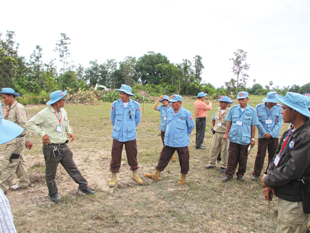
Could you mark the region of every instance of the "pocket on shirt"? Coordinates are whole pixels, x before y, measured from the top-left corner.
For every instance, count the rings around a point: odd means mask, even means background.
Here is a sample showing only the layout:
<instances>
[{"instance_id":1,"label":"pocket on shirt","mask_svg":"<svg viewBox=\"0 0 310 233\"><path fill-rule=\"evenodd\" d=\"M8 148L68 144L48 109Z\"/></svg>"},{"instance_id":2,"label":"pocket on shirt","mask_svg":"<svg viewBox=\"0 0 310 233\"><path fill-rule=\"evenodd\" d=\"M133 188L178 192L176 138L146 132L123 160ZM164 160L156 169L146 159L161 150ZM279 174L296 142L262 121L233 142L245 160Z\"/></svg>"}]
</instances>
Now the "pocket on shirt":
<instances>
[{"instance_id":1,"label":"pocket on shirt","mask_svg":"<svg viewBox=\"0 0 310 233\"><path fill-rule=\"evenodd\" d=\"M243 123L249 125L251 125L252 117L248 116L245 116L243 120Z\"/></svg>"},{"instance_id":2,"label":"pocket on shirt","mask_svg":"<svg viewBox=\"0 0 310 233\"><path fill-rule=\"evenodd\" d=\"M118 138L120 133L119 130L120 132L120 127L115 125L113 128L112 137L113 138Z\"/></svg>"},{"instance_id":3,"label":"pocket on shirt","mask_svg":"<svg viewBox=\"0 0 310 233\"><path fill-rule=\"evenodd\" d=\"M251 139L250 136L246 135L242 135L241 139L241 143L244 144L250 144L251 140L250 142Z\"/></svg>"},{"instance_id":4,"label":"pocket on shirt","mask_svg":"<svg viewBox=\"0 0 310 233\"><path fill-rule=\"evenodd\" d=\"M131 127L133 126L129 127L128 128L128 138L132 138L136 136L136 131L135 127Z\"/></svg>"},{"instance_id":5,"label":"pocket on shirt","mask_svg":"<svg viewBox=\"0 0 310 233\"><path fill-rule=\"evenodd\" d=\"M123 115L123 111L116 111L116 120L118 121L122 121Z\"/></svg>"}]
</instances>

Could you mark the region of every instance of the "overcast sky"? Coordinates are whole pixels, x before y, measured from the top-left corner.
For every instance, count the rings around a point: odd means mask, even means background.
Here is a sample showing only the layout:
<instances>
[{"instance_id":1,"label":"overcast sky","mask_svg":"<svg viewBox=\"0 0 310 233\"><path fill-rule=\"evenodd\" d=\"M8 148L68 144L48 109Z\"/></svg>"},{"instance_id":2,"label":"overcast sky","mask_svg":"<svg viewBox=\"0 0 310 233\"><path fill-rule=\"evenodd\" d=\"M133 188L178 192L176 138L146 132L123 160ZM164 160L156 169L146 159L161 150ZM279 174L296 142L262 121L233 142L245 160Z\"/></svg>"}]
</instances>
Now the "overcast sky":
<instances>
[{"instance_id":1,"label":"overcast sky","mask_svg":"<svg viewBox=\"0 0 310 233\"><path fill-rule=\"evenodd\" d=\"M46 63L53 58L58 58L58 54L53 51L56 41L60 39L60 33L66 33L71 39L71 55L70 60L87 67L90 60L97 59L100 64L109 59L123 61L126 56L134 56L138 58L150 51L163 54L173 63L181 63L183 58L192 60L195 55L202 56L205 68L202 75L203 81L219 87L234 77L231 71L233 52L240 48L248 52L248 57L247 61L250 65L248 86L253 86L253 79L264 86L271 81L280 87L294 84L303 85L310 81L310 0L262 0L258 1L240 0L225 0L221 1L197 0L117 0L110 1L100 0L79 1L63 0L47 1L39 0L0 0L0 33L5 34L6 30L12 30L16 32L15 41L20 42L19 53L28 59L37 44L43 48L43 58Z\"/></svg>"}]
</instances>

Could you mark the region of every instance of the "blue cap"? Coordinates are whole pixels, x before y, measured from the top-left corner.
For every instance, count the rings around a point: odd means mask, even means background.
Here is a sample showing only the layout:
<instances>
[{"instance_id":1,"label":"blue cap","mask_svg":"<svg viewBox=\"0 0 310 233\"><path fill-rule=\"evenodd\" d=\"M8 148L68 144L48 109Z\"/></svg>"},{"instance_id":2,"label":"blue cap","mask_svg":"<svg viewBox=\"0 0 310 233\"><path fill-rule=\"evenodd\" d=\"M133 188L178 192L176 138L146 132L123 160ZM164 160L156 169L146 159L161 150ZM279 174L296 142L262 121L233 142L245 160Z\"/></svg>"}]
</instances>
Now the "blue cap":
<instances>
[{"instance_id":1,"label":"blue cap","mask_svg":"<svg viewBox=\"0 0 310 233\"><path fill-rule=\"evenodd\" d=\"M248 98L248 92L242 91L244 92L239 92L238 95L237 99L243 99Z\"/></svg>"},{"instance_id":2,"label":"blue cap","mask_svg":"<svg viewBox=\"0 0 310 233\"><path fill-rule=\"evenodd\" d=\"M2 88L0 94L12 95L16 97L21 96L17 93L16 93L14 89L10 88Z\"/></svg>"},{"instance_id":3,"label":"blue cap","mask_svg":"<svg viewBox=\"0 0 310 233\"><path fill-rule=\"evenodd\" d=\"M0 101L0 144L3 144L8 142L14 139L21 134L24 130L23 128L16 124L8 120L2 119L2 105Z\"/></svg>"},{"instance_id":4,"label":"blue cap","mask_svg":"<svg viewBox=\"0 0 310 233\"><path fill-rule=\"evenodd\" d=\"M173 95L172 96L170 102L175 102L182 101L182 96L175 94Z\"/></svg>"},{"instance_id":5,"label":"blue cap","mask_svg":"<svg viewBox=\"0 0 310 233\"><path fill-rule=\"evenodd\" d=\"M229 97L225 96L221 96L220 99L216 100L222 102L227 102L228 104L232 104L233 103Z\"/></svg>"},{"instance_id":6,"label":"blue cap","mask_svg":"<svg viewBox=\"0 0 310 233\"><path fill-rule=\"evenodd\" d=\"M161 100L160 101L162 104L163 100L168 100L170 103L169 97L166 95L163 96L165 97Z\"/></svg>"},{"instance_id":7,"label":"blue cap","mask_svg":"<svg viewBox=\"0 0 310 233\"><path fill-rule=\"evenodd\" d=\"M267 97L262 100L264 102L277 103L279 102L277 98L274 96L278 93L276 91L272 91L267 93Z\"/></svg>"},{"instance_id":8,"label":"blue cap","mask_svg":"<svg viewBox=\"0 0 310 233\"><path fill-rule=\"evenodd\" d=\"M131 93L131 89L132 91L131 87L125 84L122 84L120 89L116 89L116 91L123 92L131 96L133 96L135 95Z\"/></svg>"},{"instance_id":9,"label":"blue cap","mask_svg":"<svg viewBox=\"0 0 310 233\"><path fill-rule=\"evenodd\" d=\"M50 99L46 104L46 105L50 105L55 103L66 96L67 92L66 90L62 92L61 90L57 90L59 91L55 91L50 94Z\"/></svg>"},{"instance_id":10,"label":"blue cap","mask_svg":"<svg viewBox=\"0 0 310 233\"><path fill-rule=\"evenodd\" d=\"M309 107L310 109L310 94L308 93L306 93L302 96L304 96L308 99L309 103L308 109Z\"/></svg>"},{"instance_id":11,"label":"blue cap","mask_svg":"<svg viewBox=\"0 0 310 233\"><path fill-rule=\"evenodd\" d=\"M199 92L197 96L197 98L203 97L207 96L207 93L201 92Z\"/></svg>"},{"instance_id":12,"label":"blue cap","mask_svg":"<svg viewBox=\"0 0 310 233\"><path fill-rule=\"evenodd\" d=\"M287 106L293 109L301 114L305 116L310 117L310 111L308 110L309 104L309 100L304 96L298 93L291 92L287 92L285 98L278 94L277 93L275 97L279 100L278 101Z\"/></svg>"}]
</instances>

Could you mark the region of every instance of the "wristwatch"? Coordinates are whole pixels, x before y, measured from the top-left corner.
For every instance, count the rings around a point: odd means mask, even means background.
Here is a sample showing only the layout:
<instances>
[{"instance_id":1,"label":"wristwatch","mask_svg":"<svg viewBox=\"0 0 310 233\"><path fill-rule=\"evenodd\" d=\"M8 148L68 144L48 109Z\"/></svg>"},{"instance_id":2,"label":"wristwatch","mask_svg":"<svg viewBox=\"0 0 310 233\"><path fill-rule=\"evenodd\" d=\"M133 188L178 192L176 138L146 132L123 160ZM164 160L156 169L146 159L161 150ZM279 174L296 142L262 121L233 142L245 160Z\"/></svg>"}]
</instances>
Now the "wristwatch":
<instances>
[{"instance_id":1,"label":"wristwatch","mask_svg":"<svg viewBox=\"0 0 310 233\"><path fill-rule=\"evenodd\" d=\"M255 138L251 138L251 140L255 141Z\"/></svg>"}]
</instances>

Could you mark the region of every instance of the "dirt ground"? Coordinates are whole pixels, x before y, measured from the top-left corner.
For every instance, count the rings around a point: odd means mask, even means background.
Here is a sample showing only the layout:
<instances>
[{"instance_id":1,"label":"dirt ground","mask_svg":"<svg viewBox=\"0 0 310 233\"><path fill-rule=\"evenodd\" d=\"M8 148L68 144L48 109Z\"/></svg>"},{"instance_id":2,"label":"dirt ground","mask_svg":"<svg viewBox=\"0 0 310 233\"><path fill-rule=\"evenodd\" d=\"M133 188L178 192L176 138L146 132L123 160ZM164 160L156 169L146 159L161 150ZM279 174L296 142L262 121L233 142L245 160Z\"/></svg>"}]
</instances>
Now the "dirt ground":
<instances>
[{"instance_id":1,"label":"dirt ground","mask_svg":"<svg viewBox=\"0 0 310 233\"><path fill-rule=\"evenodd\" d=\"M19 232L275 232L277 217L273 211L277 209L276 200L268 203L264 198L260 182L255 182L251 180L257 146L254 147L249 156L247 171L245 177L246 181L242 183L235 179L231 182L223 184L220 180L225 176L217 169L205 170L209 160L212 137L211 130L211 118L218 104L214 101L214 109L209 113L205 139L206 150L195 150L195 128L192 133L189 147L190 153L190 168L186 184L180 187L176 184L180 177L180 167L178 162L170 162L167 168L161 174L161 180L157 183L142 176L146 173L153 173L158 160L162 145L158 128L159 124L159 113L152 110L153 104L145 104L142 110L142 120L137 129L138 160L140 168L137 173L144 180L144 185L138 185L130 177L131 172L126 159L126 155L124 150L122 165L118 178L117 184L113 189L108 186L111 174L109 168L112 141L111 137L112 129L109 115L111 103L103 103L99 105L77 106L69 105L65 107L68 112L70 123L74 130L75 141L68 144L74 155L74 160L82 174L96 194L91 196L86 196L77 190L78 186L69 176L60 164L58 168L56 180L62 201L58 204L52 203L49 199L45 182L45 169L40 138L32 136L33 149L25 152L29 175L31 182L30 188L25 190L9 191L7 195L10 202L16 227ZM26 106L29 118L46 106ZM193 100L188 100L182 105L193 113ZM249 105L254 106L261 100L253 100ZM2 144L0 155L1 160L4 146ZM288 126L284 125L282 131Z\"/></svg>"}]
</instances>

